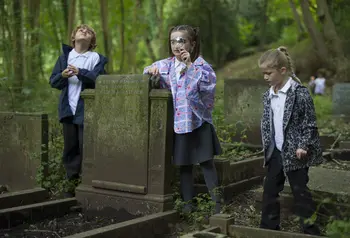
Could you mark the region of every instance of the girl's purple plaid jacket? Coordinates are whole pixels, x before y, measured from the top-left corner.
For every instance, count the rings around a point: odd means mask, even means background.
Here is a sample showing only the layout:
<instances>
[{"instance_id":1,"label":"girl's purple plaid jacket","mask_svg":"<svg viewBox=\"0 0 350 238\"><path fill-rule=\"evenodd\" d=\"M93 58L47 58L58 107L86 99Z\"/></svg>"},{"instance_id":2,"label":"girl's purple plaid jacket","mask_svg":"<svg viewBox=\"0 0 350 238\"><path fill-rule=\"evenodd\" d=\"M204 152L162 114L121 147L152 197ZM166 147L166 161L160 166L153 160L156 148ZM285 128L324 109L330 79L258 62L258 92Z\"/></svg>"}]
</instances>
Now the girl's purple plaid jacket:
<instances>
[{"instance_id":1,"label":"girl's purple plaid jacket","mask_svg":"<svg viewBox=\"0 0 350 238\"><path fill-rule=\"evenodd\" d=\"M212 112L214 104L214 100L216 85L216 74L212 68L202 57L198 57L187 70L183 70L179 80L177 79L175 69L175 57L171 57L156 62L145 68L143 73L147 74L149 69L155 66L159 69L160 79L160 84L161 88L165 88L170 90L173 96L174 114L174 131L179 134L188 133L201 126L204 121L212 124Z\"/></svg>"}]
</instances>

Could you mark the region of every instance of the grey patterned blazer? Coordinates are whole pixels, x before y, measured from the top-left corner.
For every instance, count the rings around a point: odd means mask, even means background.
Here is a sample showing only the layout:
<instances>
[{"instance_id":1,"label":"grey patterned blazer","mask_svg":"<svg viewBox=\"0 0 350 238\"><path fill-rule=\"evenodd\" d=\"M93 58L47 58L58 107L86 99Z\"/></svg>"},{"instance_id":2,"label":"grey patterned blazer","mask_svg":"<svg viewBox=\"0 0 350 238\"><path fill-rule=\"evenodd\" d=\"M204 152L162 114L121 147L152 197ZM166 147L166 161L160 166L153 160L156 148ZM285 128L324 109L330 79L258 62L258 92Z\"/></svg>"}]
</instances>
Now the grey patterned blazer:
<instances>
[{"instance_id":1,"label":"grey patterned blazer","mask_svg":"<svg viewBox=\"0 0 350 238\"><path fill-rule=\"evenodd\" d=\"M283 120L284 142L281 153L284 171L286 172L321 164L323 161L319 135L317 126L314 106L313 101L307 88L294 81L293 80L291 86L288 90L285 104ZM269 90L267 90L263 96L263 102L264 108L261 123L261 130L262 140L265 156L265 167L271 158L272 153L275 147L274 136L274 131L272 119L271 100ZM296 157L296 150L299 148L307 150L307 157L301 160Z\"/></svg>"}]
</instances>

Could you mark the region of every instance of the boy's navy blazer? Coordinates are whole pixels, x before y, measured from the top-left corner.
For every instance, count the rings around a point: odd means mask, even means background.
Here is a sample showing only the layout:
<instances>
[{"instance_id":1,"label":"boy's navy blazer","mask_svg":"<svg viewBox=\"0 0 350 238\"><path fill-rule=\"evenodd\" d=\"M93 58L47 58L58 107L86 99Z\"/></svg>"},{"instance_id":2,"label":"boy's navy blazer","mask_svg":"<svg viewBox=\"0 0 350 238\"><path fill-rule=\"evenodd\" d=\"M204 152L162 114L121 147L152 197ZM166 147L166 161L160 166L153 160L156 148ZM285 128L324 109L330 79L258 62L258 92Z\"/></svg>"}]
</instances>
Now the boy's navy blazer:
<instances>
[{"instance_id":1,"label":"boy's navy blazer","mask_svg":"<svg viewBox=\"0 0 350 238\"><path fill-rule=\"evenodd\" d=\"M69 105L68 96L68 79L62 77L61 73L67 68L68 56L73 47L63 44L62 47L63 53L59 57L55 65L49 80L51 87L56 89L61 90L59 101L58 108L59 121L62 122L66 119L73 119L70 121L76 124L83 124L84 118L84 102L82 98L79 99L75 115L73 115ZM86 69L79 68L79 73L77 76L80 81L82 81L82 91L85 89L94 89L97 77L101 74L106 74L104 67L108 61L107 58L99 54L100 60L98 64L90 71Z\"/></svg>"}]
</instances>

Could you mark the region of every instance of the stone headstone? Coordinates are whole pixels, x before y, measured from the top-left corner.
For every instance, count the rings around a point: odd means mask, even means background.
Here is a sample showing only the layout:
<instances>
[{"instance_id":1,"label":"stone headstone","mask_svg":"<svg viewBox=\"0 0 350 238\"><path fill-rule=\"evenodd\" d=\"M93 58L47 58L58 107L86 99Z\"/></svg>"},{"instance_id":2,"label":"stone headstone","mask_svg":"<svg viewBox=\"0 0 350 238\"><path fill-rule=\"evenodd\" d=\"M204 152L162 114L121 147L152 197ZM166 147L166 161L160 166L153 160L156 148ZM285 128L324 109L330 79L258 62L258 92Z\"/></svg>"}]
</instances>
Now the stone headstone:
<instances>
[{"instance_id":1,"label":"stone headstone","mask_svg":"<svg viewBox=\"0 0 350 238\"><path fill-rule=\"evenodd\" d=\"M238 142L242 141L248 143L260 145L261 144L260 127L260 122L263 109L262 98L263 94L268 88L268 86L264 80L248 79L226 79L224 86L224 99L225 123L236 124L236 132L232 139L233 141Z\"/></svg>"},{"instance_id":2,"label":"stone headstone","mask_svg":"<svg viewBox=\"0 0 350 238\"><path fill-rule=\"evenodd\" d=\"M90 209L105 207L112 207L116 209L123 208L134 214L139 213L150 213L166 210L171 200L172 191L170 186L173 171L171 163L173 130L172 126L173 116L171 95L169 91L164 89L152 90L150 93L150 85L147 75L103 75L98 78L95 91L87 91L82 94L85 102L84 152L82 185L77 188L77 198L82 201L84 207Z\"/></svg>"},{"instance_id":3,"label":"stone headstone","mask_svg":"<svg viewBox=\"0 0 350 238\"><path fill-rule=\"evenodd\" d=\"M148 146L149 102L148 94L149 90L149 82L141 76L136 77L124 76L126 77L107 76L97 83L95 102L96 138L97 143L95 152L97 162L103 158L104 163L97 163L94 180L106 181L114 183L122 189L123 184L128 184L133 186L134 192L145 193L147 181ZM130 186L124 189L132 189Z\"/></svg>"},{"instance_id":4,"label":"stone headstone","mask_svg":"<svg viewBox=\"0 0 350 238\"><path fill-rule=\"evenodd\" d=\"M343 117L349 120L350 116L350 96L349 98L350 92L350 83L337 83L333 85L332 99L333 115L337 117Z\"/></svg>"},{"instance_id":5,"label":"stone headstone","mask_svg":"<svg viewBox=\"0 0 350 238\"><path fill-rule=\"evenodd\" d=\"M47 162L48 134L48 118L46 114L22 113L0 112L0 185L4 185L7 186L9 191L15 191L34 188L40 186L36 181L36 177L42 163Z\"/></svg>"}]
</instances>

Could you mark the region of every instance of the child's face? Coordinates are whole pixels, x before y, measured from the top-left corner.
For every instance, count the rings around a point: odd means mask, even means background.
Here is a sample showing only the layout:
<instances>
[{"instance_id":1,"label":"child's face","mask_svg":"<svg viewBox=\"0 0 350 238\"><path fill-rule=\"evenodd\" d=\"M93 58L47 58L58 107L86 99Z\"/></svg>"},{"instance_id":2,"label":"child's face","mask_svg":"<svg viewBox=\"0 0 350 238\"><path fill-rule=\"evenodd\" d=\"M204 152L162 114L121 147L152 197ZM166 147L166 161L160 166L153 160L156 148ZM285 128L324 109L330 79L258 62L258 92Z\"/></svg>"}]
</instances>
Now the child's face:
<instances>
[{"instance_id":1,"label":"child's face","mask_svg":"<svg viewBox=\"0 0 350 238\"><path fill-rule=\"evenodd\" d=\"M170 37L170 41L172 52L175 56L180 56L180 49L183 49L190 53L192 52L194 48L195 42L191 42L186 31L174 31L176 32L172 32Z\"/></svg>"},{"instance_id":2,"label":"child's face","mask_svg":"<svg viewBox=\"0 0 350 238\"><path fill-rule=\"evenodd\" d=\"M90 44L91 42L91 40L93 36L92 32L86 28L82 28L78 29L75 35L75 41L84 40L89 42Z\"/></svg>"},{"instance_id":3,"label":"child's face","mask_svg":"<svg viewBox=\"0 0 350 238\"><path fill-rule=\"evenodd\" d=\"M261 68L262 74L263 72L264 79L268 82L270 86L274 86L279 85L284 82L286 72L286 68L284 67L283 67L280 69L271 68L265 67L267 68Z\"/></svg>"}]
</instances>

